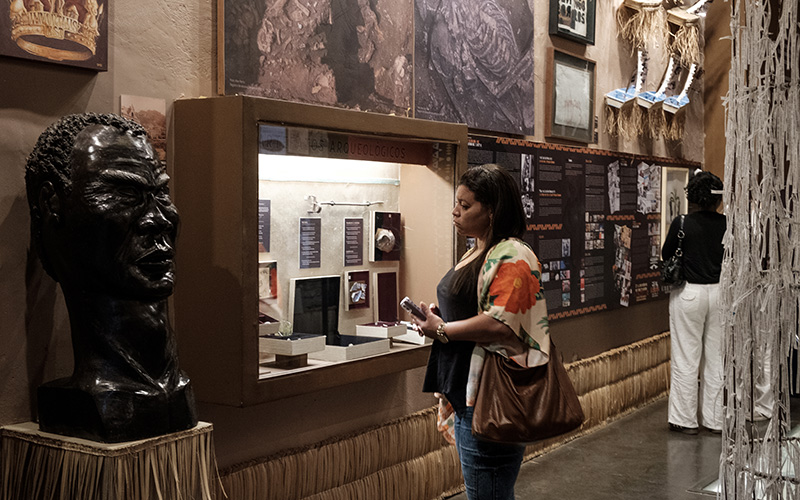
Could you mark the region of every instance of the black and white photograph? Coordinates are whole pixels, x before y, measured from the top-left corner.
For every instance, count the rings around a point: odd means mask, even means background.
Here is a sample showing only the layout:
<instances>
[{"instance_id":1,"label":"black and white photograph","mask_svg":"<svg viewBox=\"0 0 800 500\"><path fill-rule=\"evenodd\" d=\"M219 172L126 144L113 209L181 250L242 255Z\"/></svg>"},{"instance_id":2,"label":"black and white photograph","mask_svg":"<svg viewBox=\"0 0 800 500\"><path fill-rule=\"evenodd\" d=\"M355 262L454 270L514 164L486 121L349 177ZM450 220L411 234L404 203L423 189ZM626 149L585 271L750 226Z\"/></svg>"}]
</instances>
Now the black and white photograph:
<instances>
[{"instance_id":1,"label":"black and white photograph","mask_svg":"<svg viewBox=\"0 0 800 500\"><path fill-rule=\"evenodd\" d=\"M559 36L584 44L594 45L595 27L595 0L550 0L550 23L549 30L550 34Z\"/></svg>"},{"instance_id":2,"label":"black and white photograph","mask_svg":"<svg viewBox=\"0 0 800 500\"><path fill-rule=\"evenodd\" d=\"M224 22L224 43L219 44L224 64L220 64L219 91L227 95L241 94L407 116L410 112L413 72L412 1L379 0L360 2L356 0L300 0L268 2L253 0L223 0L218 17Z\"/></svg>"},{"instance_id":3,"label":"black and white photograph","mask_svg":"<svg viewBox=\"0 0 800 500\"><path fill-rule=\"evenodd\" d=\"M439 2L416 0L414 9L415 35L415 117L424 119L449 122L464 123L473 128L501 132L534 135L534 107L533 0L443 0Z\"/></svg>"}]
</instances>

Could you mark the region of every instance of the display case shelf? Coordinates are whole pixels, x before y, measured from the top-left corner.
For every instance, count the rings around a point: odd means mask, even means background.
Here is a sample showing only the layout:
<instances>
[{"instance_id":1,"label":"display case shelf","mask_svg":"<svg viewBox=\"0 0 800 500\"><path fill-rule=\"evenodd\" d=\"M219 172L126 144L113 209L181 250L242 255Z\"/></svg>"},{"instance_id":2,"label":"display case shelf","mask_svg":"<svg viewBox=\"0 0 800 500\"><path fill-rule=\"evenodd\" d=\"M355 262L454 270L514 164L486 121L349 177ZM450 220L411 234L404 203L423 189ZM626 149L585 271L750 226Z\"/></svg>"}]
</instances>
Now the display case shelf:
<instances>
[{"instance_id":1,"label":"display case shelf","mask_svg":"<svg viewBox=\"0 0 800 500\"><path fill-rule=\"evenodd\" d=\"M386 211L402 213L404 233L400 260L389 262L373 261L369 239L365 233L363 263L354 268L372 274L388 270L396 272L399 296L408 295L427 302L432 299L438 279L454 264L456 241L451 222L455 178L466 168L467 134L466 126L241 96L177 100L174 105L173 146L171 151L174 200L182 218L177 251L177 282L174 297L174 314L182 368L191 376L198 401L237 406L248 406L424 366L429 346L393 342L387 353L340 361L316 360L311 353L303 366L285 368L275 361L276 353L261 352L259 344L259 264L277 262L277 295L268 316L289 315L287 289L291 280L330 274L333 267L338 275L352 269L334 261L326 252L343 253L337 245L331 220L348 219L359 209L366 214L385 207L343 207L335 203L352 200L351 191L335 197L332 206L326 197L316 200L323 214L308 214L314 202L293 194L290 202L283 197L303 179L273 179L263 171L264 151L286 146L258 134L267 127L308 138L305 156L343 157L351 157L398 153L397 145L415 151L416 164L398 166L402 181L366 183L359 193L390 188L397 194ZM294 217L323 217L322 269L306 269L291 249L297 242ZM265 192L275 196L272 252L259 247L259 201ZM356 334L355 324L376 321L368 310L342 306L339 324L342 336ZM336 193L336 184L320 184L325 179L314 179L314 191ZM430 165L418 164L425 151L434 151ZM364 234L371 226L364 215Z\"/></svg>"}]
</instances>

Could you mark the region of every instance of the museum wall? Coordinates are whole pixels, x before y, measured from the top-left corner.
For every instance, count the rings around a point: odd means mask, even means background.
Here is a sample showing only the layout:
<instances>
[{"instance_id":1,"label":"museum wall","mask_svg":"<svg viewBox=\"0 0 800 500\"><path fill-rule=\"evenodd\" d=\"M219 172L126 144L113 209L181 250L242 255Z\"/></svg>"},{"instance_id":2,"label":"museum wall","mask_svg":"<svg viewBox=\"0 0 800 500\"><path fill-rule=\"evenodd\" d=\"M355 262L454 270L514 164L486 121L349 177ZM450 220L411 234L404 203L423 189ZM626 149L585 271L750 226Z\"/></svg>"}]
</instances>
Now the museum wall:
<instances>
[{"instance_id":1,"label":"museum wall","mask_svg":"<svg viewBox=\"0 0 800 500\"><path fill-rule=\"evenodd\" d=\"M56 284L44 274L36 258L30 256L29 219L24 179L25 161L40 133L59 117L72 113L93 112L119 112L119 95L126 94L155 97L169 102L183 95L210 95L214 88L214 3L210 0L191 2L114 2L109 10L109 45L108 72L100 72L0 56L0 346L0 424L31 420L33 391L41 382L70 374L72 366L68 319L62 295Z\"/></svg>"},{"instance_id":2,"label":"museum wall","mask_svg":"<svg viewBox=\"0 0 800 500\"><path fill-rule=\"evenodd\" d=\"M70 374L72 363L68 318L60 290L30 253L28 210L24 182L24 163L40 132L64 114L87 112L118 112L120 94L162 98L169 104L176 98L216 94L216 1L168 2L145 0L138 2L114 2L110 7L108 72L96 72L0 56L0 346L0 425L31 420L35 413L35 389L42 382ZM214 423L216 447L220 468L295 447L299 447L385 422L433 405L432 396L420 394L423 367L405 372L247 408L200 404L200 419ZM597 2L596 45L586 46L548 35L549 0L534 0L535 19L535 133L527 139L544 142L545 73L548 50L552 46L596 61L596 113L598 121L598 142L590 147L650 155L677 157L699 162L704 160L702 80L693 87L686 113L686 131L682 141L611 138L604 131L602 95L615 88L625 86L635 68L635 56L617 37L614 11L619 2ZM567 361L588 357L668 330L667 300L554 322L551 330ZM666 61L662 47L653 47L647 89L655 89ZM707 139L720 144L721 137ZM177 280L180 287L180 261Z\"/></svg>"}]
</instances>

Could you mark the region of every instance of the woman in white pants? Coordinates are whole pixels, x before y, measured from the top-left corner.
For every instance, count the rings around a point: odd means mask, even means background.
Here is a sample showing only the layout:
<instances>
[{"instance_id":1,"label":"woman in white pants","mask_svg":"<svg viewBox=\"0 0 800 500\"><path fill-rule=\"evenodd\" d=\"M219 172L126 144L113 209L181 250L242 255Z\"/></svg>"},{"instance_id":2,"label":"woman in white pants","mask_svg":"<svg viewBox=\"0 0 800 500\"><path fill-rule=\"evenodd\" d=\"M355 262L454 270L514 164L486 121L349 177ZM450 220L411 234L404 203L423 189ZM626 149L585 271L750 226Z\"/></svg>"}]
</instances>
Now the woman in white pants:
<instances>
[{"instance_id":1,"label":"woman in white pants","mask_svg":"<svg viewBox=\"0 0 800 500\"><path fill-rule=\"evenodd\" d=\"M687 198L693 211L672 221L662 251L664 260L671 257L680 243L683 254L682 268L686 284L672 290L669 304L671 339L671 383L668 416L670 430L690 434L698 434L699 424L714 433L722 431L722 397L723 375L722 330L718 299L719 280L723 253L722 239L726 229L726 217L717 211L721 202L722 181L713 173L700 171L693 176L687 185Z\"/></svg>"}]
</instances>

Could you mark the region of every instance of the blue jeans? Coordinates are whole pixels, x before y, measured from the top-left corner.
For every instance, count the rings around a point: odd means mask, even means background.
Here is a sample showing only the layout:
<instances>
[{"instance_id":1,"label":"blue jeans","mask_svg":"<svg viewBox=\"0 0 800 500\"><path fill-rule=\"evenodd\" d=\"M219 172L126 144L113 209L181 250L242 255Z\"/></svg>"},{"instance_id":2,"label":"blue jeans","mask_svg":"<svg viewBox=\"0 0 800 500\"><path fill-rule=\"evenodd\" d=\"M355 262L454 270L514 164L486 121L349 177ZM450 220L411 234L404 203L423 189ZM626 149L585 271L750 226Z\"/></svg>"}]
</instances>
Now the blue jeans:
<instances>
[{"instance_id":1,"label":"blue jeans","mask_svg":"<svg viewBox=\"0 0 800 500\"><path fill-rule=\"evenodd\" d=\"M466 489L466 493L469 500L514 500L514 485L524 456L525 446L495 443L479 440L473 436L471 430L473 411L473 407L467 407L465 411L457 413L455 419L455 430L456 444L461 463Z\"/></svg>"}]
</instances>

